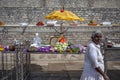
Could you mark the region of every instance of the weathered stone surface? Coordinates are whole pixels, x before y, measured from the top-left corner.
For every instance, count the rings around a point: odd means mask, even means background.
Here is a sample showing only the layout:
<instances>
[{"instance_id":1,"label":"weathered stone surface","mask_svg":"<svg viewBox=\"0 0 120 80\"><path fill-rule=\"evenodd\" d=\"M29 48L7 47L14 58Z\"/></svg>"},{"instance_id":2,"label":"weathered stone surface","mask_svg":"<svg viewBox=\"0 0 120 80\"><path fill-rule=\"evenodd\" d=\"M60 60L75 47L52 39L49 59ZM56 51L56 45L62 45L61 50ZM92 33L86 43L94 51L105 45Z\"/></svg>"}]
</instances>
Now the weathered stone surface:
<instances>
[{"instance_id":1,"label":"weathered stone surface","mask_svg":"<svg viewBox=\"0 0 120 80\"><path fill-rule=\"evenodd\" d=\"M54 29L47 27L40 27L32 26L28 26L24 34L21 33L23 32L21 27L20 29L19 26L16 26L16 28L13 28L11 26L7 26L7 27L11 27L11 28L8 28L8 33L7 33L3 35L2 31L1 33L0 31L1 39L1 43L4 43L4 45L8 45L13 43L14 42L14 38L15 38L20 41L28 40L32 41L30 42L32 43L35 33L38 32L39 34L40 39L41 37L42 43L43 44L49 44L50 40L51 35L52 36L58 35L60 34L56 33ZM102 31L104 33L104 37L107 36L109 36L109 38L114 38L112 39L120 38L120 27L118 26L119 27L115 26L117 27L109 26L79 26L77 27L69 27L68 31L65 33L64 33L67 39L67 41L75 44L80 44L85 45L89 43L91 37L91 33L94 31L98 30L98 29Z\"/></svg>"},{"instance_id":2,"label":"weathered stone surface","mask_svg":"<svg viewBox=\"0 0 120 80\"><path fill-rule=\"evenodd\" d=\"M80 17L82 17L86 18L86 21L82 23L87 23L92 19L96 20L99 24L100 23L104 21L111 21L113 23L119 23L120 21L120 4L119 6L120 1L118 0L107 0L103 1L97 0L59 0L49 0L51 1L45 0L0 0L0 21L2 21L9 25L17 24L21 22L28 22L29 24L33 24L35 25L38 21L43 20L41 21L46 21L44 17L46 15L50 12L54 10L56 10L60 9L60 7L64 5L65 7L65 9L69 10L75 13Z\"/></svg>"},{"instance_id":3,"label":"weathered stone surface","mask_svg":"<svg viewBox=\"0 0 120 80\"><path fill-rule=\"evenodd\" d=\"M99 0L1 0L0 3L0 7L60 7L64 5L66 7L99 7L112 8L110 7L114 8L112 7L116 8L120 7L119 2L120 4L120 1L118 0L107 0L103 1Z\"/></svg>"}]
</instances>

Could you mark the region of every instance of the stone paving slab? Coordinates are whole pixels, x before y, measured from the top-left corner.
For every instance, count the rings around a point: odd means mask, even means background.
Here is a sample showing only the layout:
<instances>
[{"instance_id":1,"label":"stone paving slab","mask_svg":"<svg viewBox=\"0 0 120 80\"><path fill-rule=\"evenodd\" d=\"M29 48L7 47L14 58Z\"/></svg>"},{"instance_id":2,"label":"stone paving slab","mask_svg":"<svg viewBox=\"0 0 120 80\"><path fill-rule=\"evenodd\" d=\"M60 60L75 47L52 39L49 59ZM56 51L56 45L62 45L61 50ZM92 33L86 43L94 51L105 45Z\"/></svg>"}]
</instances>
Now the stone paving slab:
<instances>
[{"instance_id":1,"label":"stone paving slab","mask_svg":"<svg viewBox=\"0 0 120 80\"><path fill-rule=\"evenodd\" d=\"M59 63L48 63L48 65L42 65L32 64L31 67L31 71L37 72L42 71L61 71L65 70L69 71L78 70L82 70L83 68L83 63L84 65L83 61L76 62L72 61L74 62L68 62L64 63L66 62L61 63L63 62Z\"/></svg>"},{"instance_id":2,"label":"stone paving slab","mask_svg":"<svg viewBox=\"0 0 120 80\"><path fill-rule=\"evenodd\" d=\"M73 61L74 62L70 61L66 61L66 63L64 62L65 63L60 62L62 63L49 63L49 64L45 66L44 64L44 66L36 65L34 64L32 67L31 65L32 70L31 77L32 80L79 80L83 69L83 63L85 62L75 61L77 62ZM120 62L109 61L108 64L108 68L107 73L110 78L110 80L119 80L120 70Z\"/></svg>"},{"instance_id":3,"label":"stone paving slab","mask_svg":"<svg viewBox=\"0 0 120 80\"><path fill-rule=\"evenodd\" d=\"M66 70L65 65L64 63L51 63L49 64L48 65L48 71L61 71Z\"/></svg>"},{"instance_id":4,"label":"stone paving slab","mask_svg":"<svg viewBox=\"0 0 120 80\"><path fill-rule=\"evenodd\" d=\"M56 71L43 72L35 73L31 73L31 80L79 80L82 72L82 70L77 70L79 71L58 71L54 72ZM108 75L110 78L110 80L119 80L119 78L120 70L108 70Z\"/></svg>"},{"instance_id":5,"label":"stone paving slab","mask_svg":"<svg viewBox=\"0 0 120 80\"><path fill-rule=\"evenodd\" d=\"M33 80L79 80L80 75L79 74L78 76L79 72L74 72L72 73L71 71L72 76L70 76L70 74L69 76L70 72L64 71L57 71L55 72L51 71L53 72L49 72L37 73L32 73L32 77L31 75L32 79ZM77 75L75 76L72 75Z\"/></svg>"}]
</instances>

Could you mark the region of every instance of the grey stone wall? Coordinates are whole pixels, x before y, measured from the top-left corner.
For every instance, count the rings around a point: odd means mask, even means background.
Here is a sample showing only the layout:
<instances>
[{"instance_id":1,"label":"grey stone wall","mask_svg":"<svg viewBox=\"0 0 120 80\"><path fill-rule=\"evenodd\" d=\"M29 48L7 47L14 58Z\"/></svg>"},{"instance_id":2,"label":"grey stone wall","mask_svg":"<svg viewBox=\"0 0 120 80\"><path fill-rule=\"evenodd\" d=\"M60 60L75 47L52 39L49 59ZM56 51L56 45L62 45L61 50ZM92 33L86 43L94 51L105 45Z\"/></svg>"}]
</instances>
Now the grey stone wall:
<instances>
[{"instance_id":1,"label":"grey stone wall","mask_svg":"<svg viewBox=\"0 0 120 80\"><path fill-rule=\"evenodd\" d=\"M0 0L0 7L53 7L51 8L56 7L61 7L63 5L68 8L69 7L75 7L73 8L78 7L88 7L103 8L120 8L120 4L119 6L120 0Z\"/></svg>"},{"instance_id":2,"label":"grey stone wall","mask_svg":"<svg viewBox=\"0 0 120 80\"><path fill-rule=\"evenodd\" d=\"M36 24L39 20L46 21L44 17L46 15L54 10L58 10L59 9L64 5L66 7L64 8L73 12L80 17L84 17L87 20L81 23L85 24L89 22L89 20L93 19L97 21L99 23L105 21L110 21L115 24L119 24L120 22L120 4L119 6L120 0L0 0L0 21L2 21L9 25L17 24L21 22L27 22L31 24Z\"/></svg>"},{"instance_id":3,"label":"grey stone wall","mask_svg":"<svg viewBox=\"0 0 120 80\"><path fill-rule=\"evenodd\" d=\"M38 8L34 7L35 8L29 7L1 7L0 10L0 21L2 21L9 25L18 24L21 22L27 22L34 25L39 21L40 21L40 20L45 22L48 21L44 18L46 15L54 10L58 10L58 8L40 8L36 7ZM88 24L89 21L93 19L94 20L96 20L98 24L104 21L109 21L113 23L114 24L119 24L120 22L120 8L67 8L67 10L69 10L73 12L80 17L83 17L87 19L83 22L80 23L84 24Z\"/></svg>"},{"instance_id":4,"label":"grey stone wall","mask_svg":"<svg viewBox=\"0 0 120 80\"><path fill-rule=\"evenodd\" d=\"M66 37L68 42L70 42L76 44L80 44L84 45L88 44L91 39L91 33L94 31L98 30L98 29L102 31L104 33L104 37L107 36L111 39L120 39L120 27L118 26L119 27L115 26L80 26L78 27L69 27L68 31L65 33L64 34ZM49 44L50 38L52 36L58 36L58 32L57 34L54 29L51 27L42 27L32 26L28 26L24 34L21 34L23 29L19 26L16 26L16 28L11 28L13 27L11 26L6 26L8 27L12 27L10 28L8 28L8 33L4 35L4 36L3 35L2 32L2 28L0 28L1 29L0 31L0 35L1 39L2 39L3 39L3 43L7 45L13 43L14 39L16 38L16 39L21 41L28 40L33 41L34 36L36 32L39 33L39 37L42 39L42 43L45 44ZM2 38L2 35L3 37L4 38Z\"/></svg>"},{"instance_id":5,"label":"grey stone wall","mask_svg":"<svg viewBox=\"0 0 120 80\"><path fill-rule=\"evenodd\" d=\"M38 21L42 21L46 22L47 21L44 17L49 13L55 10L57 10L61 8L64 4L66 10L72 11L73 12L80 17L83 17L87 19L83 22L78 22L81 24L88 24L89 21L93 19L94 21L95 19L98 24L104 21L109 21L113 23L111 24L120 24L120 4L119 6L120 0L0 0L0 21L5 22L6 25L18 25L19 27L19 23L24 22L28 22L29 24L30 25L34 25L31 29L29 25L28 29L27 27L28 32L23 35L19 34L22 32L21 28L16 28L18 29L13 28L13 29L6 37L7 39L8 37L10 41L7 42L11 43L15 37L19 39L23 39L23 40L28 38L28 39L32 40L35 32L39 32L41 39L42 37L43 43L48 43L49 39L49 37L56 34L52 29L48 28L38 28L35 26ZM85 44L91 39L87 37L90 37L89 31L92 31L98 29L102 29L97 27L95 29L89 28L81 28L83 29L73 28L69 29L69 31L65 34L70 42L72 42ZM109 28L105 29L103 27L103 30L109 30L111 31L116 30L120 31L120 29L114 28L113 30L110 26L110 30ZM115 34L120 35L119 33L115 33L107 34L107 31L106 34L114 38ZM30 29L32 31L29 31ZM78 37L79 35L79 39Z\"/></svg>"}]
</instances>

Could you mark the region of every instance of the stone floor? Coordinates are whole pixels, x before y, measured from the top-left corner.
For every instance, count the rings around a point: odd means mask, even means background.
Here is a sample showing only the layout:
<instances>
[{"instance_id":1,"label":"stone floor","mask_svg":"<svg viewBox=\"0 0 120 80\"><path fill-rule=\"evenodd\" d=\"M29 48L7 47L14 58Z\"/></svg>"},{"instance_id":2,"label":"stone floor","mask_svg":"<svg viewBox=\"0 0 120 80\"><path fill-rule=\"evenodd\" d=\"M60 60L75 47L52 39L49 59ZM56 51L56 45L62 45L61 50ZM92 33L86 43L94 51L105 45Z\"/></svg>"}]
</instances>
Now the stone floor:
<instances>
[{"instance_id":1,"label":"stone floor","mask_svg":"<svg viewBox=\"0 0 120 80\"><path fill-rule=\"evenodd\" d=\"M36 61L32 61L31 66L31 74L28 80L79 80L83 69L84 59L83 61L84 57L83 55L61 55L56 57L60 59L58 59L54 58L53 60L53 56L51 57L50 55L46 55L48 56L47 60L45 59L41 59L41 56L38 56L38 55L34 57L36 59L32 59ZM119 78L120 74L120 61L110 61L108 62L107 63L107 73L110 78L110 80L120 80ZM54 56L56 56L55 54ZM0 75L1 77L1 73ZM12 80L14 80L13 78Z\"/></svg>"},{"instance_id":2,"label":"stone floor","mask_svg":"<svg viewBox=\"0 0 120 80\"><path fill-rule=\"evenodd\" d=\"M51 63L47 66L42 66L33 64L32 66L31 64L31 73L32 71L31 76L31 80L79 80L83 69L83 62L80 63L78 62L71 63L73 62L69 63ZM109 62L108 64L108 68L107 73L110 78L110 80L120 80L119 78L120 74L120 62Z\"/></svg>"},{"instance_id":3,"label":"stone floor","mask_svg":"<svg viewBox=\"0 0 120 80\"><path fill-rule=\"evenodd\" d=\"M82 71L58 71L56 72L42 72L36 73L32 73L31 79L34 80L79 80L81 72Z\"/></svg>"},{"instance_id":4,"label":"stone floor","mask_svg":"<svg viewBox=\"0 0 120 80\"><path fill-rule=\"evenodd\" d=\"M78 70L80 71L64 71L50 72L45 72L31 73L31 80L79 80L82 72L82 70ZM108 70L108 75L110 78L110 80L120 80L119 75L120 77L120 70Z\"/></svg>"},{"instance_id":5,"label":"stone floor","mask_svg":"<svg viewBox=\"0 0 120 80\"><path fill-rule=\"evenodd\" d=\"M33 64L31 66L31 73L29 79L26 80L79 80L83 69L83 62L79 63L80 62L73 62L68 63L48 63L50 64L45 66ZM110 78L110 80L120 80L119 78L120 74L120 62L109 62L108 64L108 68L107 73ZM14 80L16 79L11 79ZM1 77L1 73L0 75Z\"/></svg>"}]
</instances>

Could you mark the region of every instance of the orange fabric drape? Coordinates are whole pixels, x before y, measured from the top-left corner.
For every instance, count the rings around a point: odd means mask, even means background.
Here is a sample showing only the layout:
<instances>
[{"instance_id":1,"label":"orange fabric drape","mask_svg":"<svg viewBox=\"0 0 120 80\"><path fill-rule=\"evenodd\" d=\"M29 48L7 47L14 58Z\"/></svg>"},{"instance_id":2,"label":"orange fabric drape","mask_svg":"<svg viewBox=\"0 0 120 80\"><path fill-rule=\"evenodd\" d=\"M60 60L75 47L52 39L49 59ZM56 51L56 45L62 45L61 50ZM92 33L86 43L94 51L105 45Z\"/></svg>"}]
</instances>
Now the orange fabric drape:
<instances>
[{"instance_id":1,"label":"orange fabric drape","mask_svg":"<svg viewBox=\"0 0 120 80\"><path fill-rule=\"evenodd\" d=\"M66 38L64 38L64 37L60 39L59 42L64 43L67 41Z\"/></svg>"}]
</instances>

